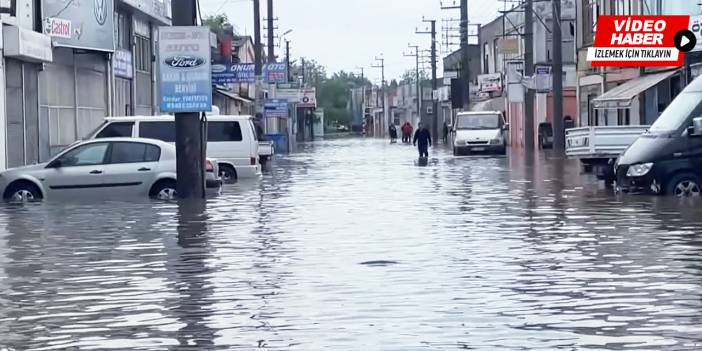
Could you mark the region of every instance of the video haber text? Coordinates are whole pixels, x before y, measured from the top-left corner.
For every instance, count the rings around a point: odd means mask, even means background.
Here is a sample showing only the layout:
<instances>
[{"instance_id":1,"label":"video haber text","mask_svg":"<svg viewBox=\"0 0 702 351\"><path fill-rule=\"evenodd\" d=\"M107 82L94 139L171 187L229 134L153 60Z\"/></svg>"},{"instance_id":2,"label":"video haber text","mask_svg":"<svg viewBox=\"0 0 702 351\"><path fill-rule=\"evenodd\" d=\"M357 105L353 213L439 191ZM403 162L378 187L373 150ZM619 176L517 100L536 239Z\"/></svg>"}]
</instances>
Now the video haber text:
<instances>
[{"instance_id":1,"label":"video haber text","mask_svg":"<svg viewBox=\"0 0 702 351\"><path fill-rule=\"evenodd\" d=\"M666 27L666 21L662 20L641 20L628 18L625 20L615 20L615 29L617 33L612 34L611 45L643 45L648 46L663 45L663 40L664 34L662 33Z\"/></svg>"}]
</instances>

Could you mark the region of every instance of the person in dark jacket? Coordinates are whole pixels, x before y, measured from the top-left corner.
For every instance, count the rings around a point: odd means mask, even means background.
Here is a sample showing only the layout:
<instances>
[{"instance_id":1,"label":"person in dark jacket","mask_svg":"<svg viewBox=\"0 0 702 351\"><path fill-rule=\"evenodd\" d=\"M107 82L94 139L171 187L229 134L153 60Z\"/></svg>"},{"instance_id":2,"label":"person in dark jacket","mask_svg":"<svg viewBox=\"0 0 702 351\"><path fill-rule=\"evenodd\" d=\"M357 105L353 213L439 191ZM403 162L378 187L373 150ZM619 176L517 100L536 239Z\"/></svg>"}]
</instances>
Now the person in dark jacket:
<instances>
[{"instance_id":1,"label":"person in dark jacket","mask_svg":"<svg viewBox=\"0 0 702 351\"><path fill-rule=\"evenodd\" d=\"M416 132L415 133L413 141L413 145L417 145L420 157L421 158L428 158L428 147L432 145L432 141L430 131L423 125L425 124L420 123Z\"/></svg>"},{"instance_id":2,"label":"person in dark jacket","mask_svg":"<svg viewBox=\"0 0 702 351\"><path fill-rule=\"evenodd\" d=\"M449 127L447 123L445 122L444 121L443 128L443 141L446 145L448 143Z\"/></svg>"}]
</instances>

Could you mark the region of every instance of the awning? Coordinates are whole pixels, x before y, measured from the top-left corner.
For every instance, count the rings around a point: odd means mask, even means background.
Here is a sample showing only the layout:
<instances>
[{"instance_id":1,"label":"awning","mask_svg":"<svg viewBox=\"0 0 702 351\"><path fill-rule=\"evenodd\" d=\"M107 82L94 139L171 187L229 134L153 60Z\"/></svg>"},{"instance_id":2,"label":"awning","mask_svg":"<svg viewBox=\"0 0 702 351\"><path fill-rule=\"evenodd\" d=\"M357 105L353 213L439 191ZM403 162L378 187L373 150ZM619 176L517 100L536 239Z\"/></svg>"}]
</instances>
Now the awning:
<instances>
[{"instance_id":1,"label":"awning","mask_svg":"<svg viewBox=\"0 0 702 351\"><path fill-rule=\"evenodd\" d=\"M243 103L247 103L248 104L253 103L253 101L242 97L235 93L226 90L220 89L216 89L216 92L220 94Z\"/></svg>"},{"instance_id":2,"label":"awning","mask_svg":"<svg viewBox=\"0 0 702 351\"><path fill-rule=\"evenodd\" d=\"M679 72L678 70L674 70L665 72L650 74L636 78L616 87L593 100L593 107L596 109L626 109L631 107L633 99L643 92L655 86L664 80Z\"/></svg>"}]
</instances>

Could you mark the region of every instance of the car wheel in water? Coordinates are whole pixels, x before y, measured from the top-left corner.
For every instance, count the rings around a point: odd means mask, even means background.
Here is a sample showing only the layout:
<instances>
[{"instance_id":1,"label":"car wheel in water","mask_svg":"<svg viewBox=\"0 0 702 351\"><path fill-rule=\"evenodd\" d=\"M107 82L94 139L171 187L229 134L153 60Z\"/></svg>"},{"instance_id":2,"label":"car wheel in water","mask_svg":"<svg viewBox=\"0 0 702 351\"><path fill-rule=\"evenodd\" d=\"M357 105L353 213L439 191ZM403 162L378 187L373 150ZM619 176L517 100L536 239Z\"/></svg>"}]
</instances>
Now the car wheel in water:
<instances>
[{"instance_id":1,"label":"car wheel in water","mask_svg":"<svg viewBox=\"0 0 702 351\"><path fill-rule=\"evenodd\" d=\"M161 181L155 184L150 193L150 196L155 199L162 200L172 200L177 198L176 181L166 180L168 181Z\"/></svg>"},{"instance_id":2,"label":"car wheel in water","mask_svg":"<svg viewBox=\"0 0 702 351\"><path fill-rule=\"evenodd\" d=\"M13 202L28 202L37 201L43 199L43 195L37 186L28 182L21 182L13 184L5 191L4 198L6 201Z\"/></svg>"},{"instance_id":3,"label":"car wheel in water","mask_svg":"<svg viewBox=\"0 0 702 351\"><path fill-rule=\"evenodd\" d=\"M693 174L689 173L685 173L676 176L671 180L668 186L667 190L667 194L673 196L681 198L686 197L700 197L702 191L700 178Z\"/></svg>"},{"instance_id":4,"label":"car wheel in water","mask_svg":"<svg viewBox=\"0 0 702 351\"><path fill-rule=\"evenodd\" d=\"M237 180L237 176L236 171L232 166L224 164L220 164L220 176L224 184L231 184L236 182Z\"/></svg>"}]
</instances>

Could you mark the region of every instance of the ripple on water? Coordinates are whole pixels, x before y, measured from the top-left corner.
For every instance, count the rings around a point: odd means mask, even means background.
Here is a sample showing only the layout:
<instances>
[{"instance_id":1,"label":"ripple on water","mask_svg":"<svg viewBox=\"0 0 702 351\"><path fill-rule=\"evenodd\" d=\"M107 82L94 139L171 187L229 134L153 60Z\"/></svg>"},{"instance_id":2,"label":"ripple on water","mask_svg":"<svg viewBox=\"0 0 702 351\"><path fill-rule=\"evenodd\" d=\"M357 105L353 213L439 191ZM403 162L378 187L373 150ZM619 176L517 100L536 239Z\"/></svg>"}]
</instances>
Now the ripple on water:
<instances>
[{"instance_id":1,"label":"ripple on water","mask_svg":"<svg viewBox=\"0 0 702 351\"><path fill-rule=\"evenodd\" d=\"M591 178L578 176L576 165L553 158L538 157L533 164L515 155L506 158L452 157L447 149L436 148L427 167L417 166L414 148L372 140L352 139L325 141L303 145L301 152L280 158L261 181L244 181L224 189L223 194L208 201L203 212L192 206L151 202L6 206L0 212L0 346L31 350L94 349L197 349L352 350L571 350L576 349L699 350L702 345L700 283L700 226L694 204L655 198L612 196Z\"/></svg>"}]
</instances>

